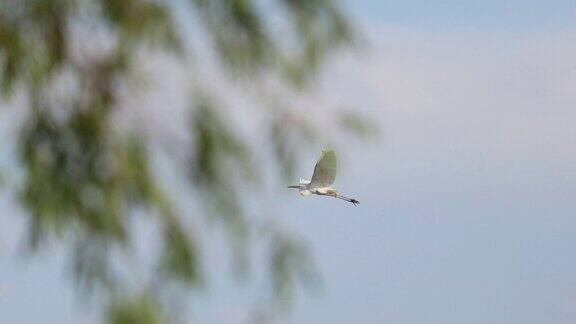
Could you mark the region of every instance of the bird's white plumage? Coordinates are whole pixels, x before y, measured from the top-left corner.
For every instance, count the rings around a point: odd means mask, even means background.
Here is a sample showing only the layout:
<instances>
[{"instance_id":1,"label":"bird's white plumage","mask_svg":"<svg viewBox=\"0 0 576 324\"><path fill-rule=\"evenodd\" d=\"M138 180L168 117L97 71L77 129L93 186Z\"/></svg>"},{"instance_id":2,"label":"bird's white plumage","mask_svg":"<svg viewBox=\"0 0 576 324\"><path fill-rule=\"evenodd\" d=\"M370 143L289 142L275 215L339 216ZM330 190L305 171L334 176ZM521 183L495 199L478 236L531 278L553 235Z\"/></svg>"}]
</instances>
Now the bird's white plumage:
<instances>
[{"instance_id":1,"label":"bird's white plumage","mask_svg":"<svg viewBox=\"0 0 576 324\"><path fill-rule=\"evenodd\" d=\"M320 188L324 187L328 187L334 183L336 175L336 171L337 165L336 157L334 151L323 151L322 156L315 166L313 175L310 183L311 187L316 187Z\"/></svg>"},{"instance_id":2,"label":"bird's white plumage","mask_svg":"<svg viewBox=\"0 0 576 324\"><path fill-rule=\"evenodd\" d=\"M312 194L324 196L329 196L344 200L352 203L355 205L359 204L358 200L343 196L331 187L335 180L337 165L336 156L334 151L323 150L323 153L320 159L315 166L313 175L311 181L300 180L300 184L296 186L289 186L289 188L294 188L299 189L299 193L304 196Z\"/></svg>"}]
</instances>

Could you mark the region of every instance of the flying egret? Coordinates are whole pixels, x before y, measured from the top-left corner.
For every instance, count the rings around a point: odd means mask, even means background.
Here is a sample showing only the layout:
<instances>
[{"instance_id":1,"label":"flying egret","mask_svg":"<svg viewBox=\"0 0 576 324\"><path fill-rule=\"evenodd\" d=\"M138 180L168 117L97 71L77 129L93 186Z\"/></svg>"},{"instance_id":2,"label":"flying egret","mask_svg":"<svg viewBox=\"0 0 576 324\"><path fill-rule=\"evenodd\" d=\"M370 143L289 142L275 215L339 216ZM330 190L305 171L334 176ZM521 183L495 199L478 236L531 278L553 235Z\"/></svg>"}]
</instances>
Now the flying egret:
<instances>
[{"instance_id":1,"label":"flying egret","mask_svg":"<svg viewBox=\"0 0 576 324\"><path fill-rule=\"evenodd\" d=\"M355 199L343 196L337 191L331 187L335 180L337 163L334 151L330 150L322 150L322 156L315 166L313 175L311 181L301 180L299 185L289 186L286 188L294 188L299 189L299 193L304 196L313 194L332 197L344 200L352 203L355 205L359 204L359 201Z\"/></svg>"}]
</instances>

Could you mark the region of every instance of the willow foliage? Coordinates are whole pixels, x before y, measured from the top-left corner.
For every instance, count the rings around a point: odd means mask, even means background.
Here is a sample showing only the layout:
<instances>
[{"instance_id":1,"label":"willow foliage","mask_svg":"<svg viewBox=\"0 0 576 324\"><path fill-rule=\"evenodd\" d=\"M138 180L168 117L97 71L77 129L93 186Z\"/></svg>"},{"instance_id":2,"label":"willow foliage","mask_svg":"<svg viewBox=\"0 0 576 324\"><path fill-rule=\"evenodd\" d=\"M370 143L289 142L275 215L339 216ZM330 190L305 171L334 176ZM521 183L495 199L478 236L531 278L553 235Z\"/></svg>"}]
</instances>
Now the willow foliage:
<instances>
[{"instance_id":1,"label":"willow foliage","mask_svg":"<svg viewBox=\"0 0 576 324\"><path fill-rule=\"evenodd\" d=\"M208 60L239 87L246 82L262 84L260 97L275 96L265 91L270 82L295 93L308 85L329 54L353 41L353 32L339 5L330 0L180 0L0 0L0 84L4 103L19 95L27 99L18 107L26 116L17 138L17 156L23 177L10 187L17 191L28 217L30 246L36 249L46 242L58 241L70 248L74 275L79 286L97 289L108 309L110 323L156 323L170 320L163 313L168 306L161 297L173 282L195 290L202 285L204 274L198 235L187 225L190 218L216 218L230 236L232 249L244 245L248 236L265 228L246 217L246 209L239 196L247 183L258 187L258 163L252 157L256 147L235 133L228 110L237 108L219 101L220 92L199 78L191 96L188 132L193 143L178 148L186 158L186 163L172 165L183 175L202 208L195 211L181 211L154 171L149 139L136 131L123 129L117 121L117 111L123 108L122 93L136 80L143 53L166 55L192 75ZM280 175L292 169L295 146L314 136L305 119L287 105L269 104L275 100L257 100L269 123L257 131L270 144L272 157L278 161ZM127 284L126 274L115 270L114 263L129 262L114 256L115 251L131 250L134 229L131 225L135 210L144 211L158 223L155 239L160 240L162 248L152 267L154 280L137 289ZM279 230L265 230L266 235L256 235L269 246L270 286L279 300L289 300L294 283L311 276L304 247ZM56 90L62 81L74 84L65 91Z\"/></svg>"}]
</instances>

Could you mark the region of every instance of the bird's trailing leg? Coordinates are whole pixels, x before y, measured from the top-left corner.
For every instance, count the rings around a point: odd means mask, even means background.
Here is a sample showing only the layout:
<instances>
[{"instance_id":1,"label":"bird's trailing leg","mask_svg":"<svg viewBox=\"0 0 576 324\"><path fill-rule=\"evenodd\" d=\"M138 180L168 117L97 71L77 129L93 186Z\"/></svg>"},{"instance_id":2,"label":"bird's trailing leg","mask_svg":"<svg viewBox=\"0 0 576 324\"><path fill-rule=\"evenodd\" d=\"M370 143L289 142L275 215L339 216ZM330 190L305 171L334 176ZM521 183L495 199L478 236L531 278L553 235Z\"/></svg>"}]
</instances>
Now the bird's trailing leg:
<instances>
[{"instance_id":1,"label":"bird's trailing leg","mask_svg":"<svg viewBox=\"0 0 576 324\"><path fill-rule=\"evenodd\" d=\"M341 195L335 190L329 190L325 192L323 192L318 190L313 193L320 195L328 196L344 200L353 204L356 206L359 204L359 201L355 199L346 197L342 195Z\"/></svg>"},{"instance_id":2,"label":"bird's trailing leg","mask_svg":"<svg viewBox=\"0 0 576 324\"><path fill-rule=\"evenodd\" d=\"M349 198L341 195L339 194L338 194L333 197L344 200L353 204L356 206L359 204L359 201L353 198Z\"/></svg>"}]
</instances>

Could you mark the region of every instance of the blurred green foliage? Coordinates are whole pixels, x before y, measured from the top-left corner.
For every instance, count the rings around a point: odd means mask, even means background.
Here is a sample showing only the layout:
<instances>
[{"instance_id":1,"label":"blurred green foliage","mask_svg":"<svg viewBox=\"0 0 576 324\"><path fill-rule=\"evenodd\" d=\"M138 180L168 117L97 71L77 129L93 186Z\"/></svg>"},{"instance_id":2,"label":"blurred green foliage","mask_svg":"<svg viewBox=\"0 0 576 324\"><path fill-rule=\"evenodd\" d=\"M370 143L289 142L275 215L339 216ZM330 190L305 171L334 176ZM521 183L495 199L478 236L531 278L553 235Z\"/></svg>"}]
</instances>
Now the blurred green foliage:
<instances>
[{"instance_id":1,"label":"blurred green foliage","mask_svg":"<svg viewBox=\"0 0 576 324\"><path fill-rule=\"evenodd\" d=\"M158 309L160 304L150 294L144 293L143 295L136 297L126 298L117 302L112 304L109 309L107 315L109 324L158 324L163 323L167 320L161 316L162 312Z\"/></svg>"},{"instance_id":2,"label":"blurred green foliage","mask_svg":"<svg viewBox=\"0 0 576 324\"><path fill-rule=\"evenodd\" d=\"M186 1L150 0L0 0L0 81L3 101L9 101L16 93L28 98L22 109L27 116L18 137L18 158L24 175L21 182L14 185L29 218L30 246L34 249L54 239L70 247L75 278L80 286L99 290L109 306L107 320L111 323L159 323L167 320L162 311L166 302L160 298L162 288L175 282L194 290L202 280L202 262L197 239L184 220L199 215L180 212L160 182L152 166L150 143L141 133L120 128L115 121L115 112L121 108L122 85L134 84L134 75L139 73L138 54L155 52L173 55L175 61L193 74L204 58L215 55L219 66L226 75L252 81L271 78L287 89L298 91L307 85L333 50L350 45L356 37L339 5L331 0L194 0ZM252 157L255 148L231 129L226 106L217 101L218 93L205 84L200 84L203 94L192 98L189 128L193 146L179 148L190 157L182 174L188 174L188 181L208 215L216 216L232 238L231 249L243 246L255 225L244 216L246 212L239 193L247 186L259 186L258 165ZM131 216L136 209L145 210L159 221L158 237L163 248L156 262L156 282L165 282L160 286L149 283L145 295L132 298L121 274L113 270L114 250L131 248ZM290 301L295 284L313 277L305 248L282 231L274 230L258 236L270 246L270 279L278 302ZM270 123L261 131L279 165L279 174L290 174L294 167L295 148L317 135L306 120L285 105L262 108ZM100 50L80 50L98 43L93 35L105 34ZM75 85L55 94L55 89L63 79ZM361 122L351 117L347 119L349 127L361 129ZM280 34L273 28L277 24L284 25L286 34ZM200 22L199 27L187 28L186 20Z\"/></svg>"}]
</instances>

